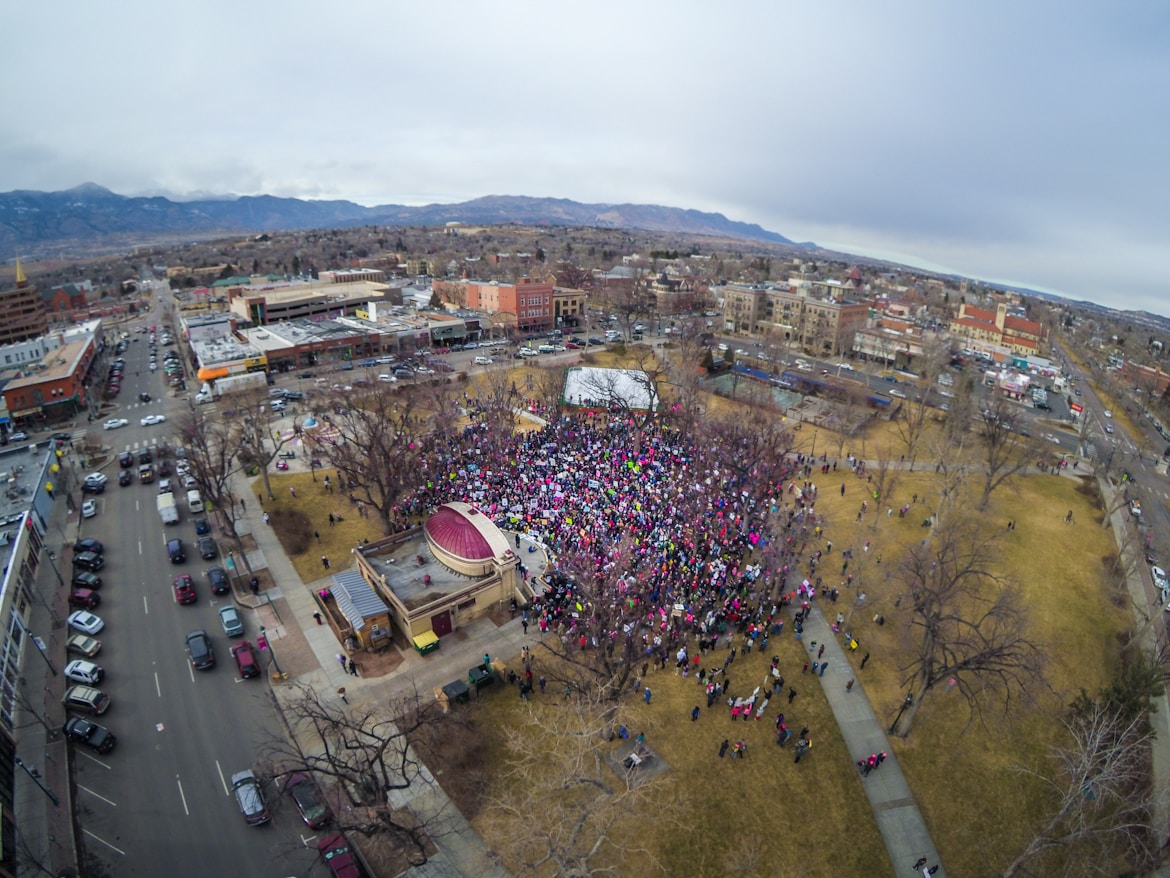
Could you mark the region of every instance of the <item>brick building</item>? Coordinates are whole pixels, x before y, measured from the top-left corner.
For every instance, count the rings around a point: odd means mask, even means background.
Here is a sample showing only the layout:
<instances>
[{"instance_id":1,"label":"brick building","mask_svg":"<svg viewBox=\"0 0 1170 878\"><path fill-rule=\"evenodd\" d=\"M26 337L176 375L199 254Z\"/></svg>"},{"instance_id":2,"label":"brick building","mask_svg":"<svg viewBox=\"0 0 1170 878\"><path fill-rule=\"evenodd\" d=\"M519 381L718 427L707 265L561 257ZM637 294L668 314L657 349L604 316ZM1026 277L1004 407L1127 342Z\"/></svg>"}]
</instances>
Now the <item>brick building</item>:
<instances>
[{"instance_id":1,"label":"brick building","mask_svg":"<svg viewBox=\"0 0 1170 878\"><path fill-rule=\"evenodd\" d=\"M48 328L48 315L42 304L41 297L36 286L30 284L24 272L19 259L17 259L15 282L12 288L0 291L0 312L4 315L0 322L0 345L36 338L46 333Z\"/></svg>"}]
</instances>

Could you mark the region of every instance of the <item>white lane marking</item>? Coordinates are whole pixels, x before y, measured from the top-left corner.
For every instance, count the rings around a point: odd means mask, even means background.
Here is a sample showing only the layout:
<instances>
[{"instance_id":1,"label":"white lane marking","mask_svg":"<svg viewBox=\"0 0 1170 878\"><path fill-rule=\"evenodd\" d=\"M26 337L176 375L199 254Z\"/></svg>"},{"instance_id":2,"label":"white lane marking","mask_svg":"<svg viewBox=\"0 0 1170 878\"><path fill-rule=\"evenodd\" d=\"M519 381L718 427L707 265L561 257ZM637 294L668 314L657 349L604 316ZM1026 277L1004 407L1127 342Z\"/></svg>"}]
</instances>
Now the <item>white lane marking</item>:
<instances>
[{"instance_id":1,"label":"white lane marking","mask_svg":"<svg viewBox=\"0 0 1170 878\"><path fill-rule=\"evenodd\" d=\"M188 661L187 666L192 684L195 680L193 672L193 668L192 664Z\"/></svg>"},{"instance_id":2,"label":"white lane marking","mask_svg":"<svg viewBox=\"0 0 1170 878\"><path fill-rule=\"evenodd\" d=\"M142 555L143 553L143 547L141 539L140 538L138 542L138 546L139 554Z\"/></svg>"},{"instance_id":3,"label":"white lane marking","mask_svg":"<svg viewBox=\"0 0 1170 878\"><path fill-rule=\"evenodd\" d=\"M149 612L147 596L144 593L143 597L144 609L144 614L149 615Z\"/></svg>"},{"instance_id":4,"label":"white lane marking","mask_svg":"<svg viewBox=\"0 0 1170 878\"><path fill-rule=\"evenodd\" d=\"M230 795L230 791L227 784L221 767L217 759L215 762L216 766L221 782L224 789L225 795Z\"/></svg>"},{"instance_id":5,"label":"white lane marking","mask_svg":"<svg viewBox=\"0 0 1170 878\"><path fill-rule=\"evenodd\" d=\"M91 795L112 806L117 807L116 802L110 800L90 789L78 783L77 788Z\"/></svg>"},{"instance_id":6,"label":"white lane marking","mask_svg":"<svg viewBox=\"0 0 1170 878\"><path fill-rule=\"evenodd\" d=\"M189 816L190 814L181 782L176 775L176 780L184 809L186 815Z\"/></svg>"},{"instance_id":7,"label":"white lane marking","mask_svg":"<svg viewBox=\"0 0 1170 878\"><path fill-rule=\"evenodd\" d=\"M161 687L159 677L155 670L154 675L156 686L156 690L157 696L161 698Z\"/></svg>"},{"instance_id":8,"label":"white lane marking","mask_svg":"<svg viewBox=\"0 0 1170 878\"><path fill-rule=\"evenodd\" d=\"M78 754L88 759L98 765L108 770L112 770L111 766L99 760L87 753L82 752L83 753Z\"/></svg>"},{"instance_id":9,"label":"white lane marking","mask_svg":"<svg viewBox=\"0 0 1170 878\"><path fill-rule=\"evenodd\" d=\"M114 851L121 856L125 856L125 852L119 848L101 838L90 831L83 828L83 833L98 842L104 845Z\"/></svg>"}]
</instances>

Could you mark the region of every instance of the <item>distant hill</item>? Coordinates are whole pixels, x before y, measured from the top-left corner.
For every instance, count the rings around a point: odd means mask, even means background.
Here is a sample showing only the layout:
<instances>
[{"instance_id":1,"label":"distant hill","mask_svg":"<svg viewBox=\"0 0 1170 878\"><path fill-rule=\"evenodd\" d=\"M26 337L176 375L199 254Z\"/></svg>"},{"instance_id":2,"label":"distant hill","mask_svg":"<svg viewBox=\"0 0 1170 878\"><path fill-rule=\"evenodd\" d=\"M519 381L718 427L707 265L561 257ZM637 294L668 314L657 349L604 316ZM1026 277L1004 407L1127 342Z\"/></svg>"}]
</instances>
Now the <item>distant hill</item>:
<instances>
[{"instance_id":1,"label":"distant hill","mask_svg":"<svg viewBox=\"0 0 1170 878\"><path fill-rule=\"evenodd\" d=\"M484 225L515 224L613 228L731 238L792 245L793 241L755 225L733 221L720 214L653 205L583 204L565 199L512 196L489 196L462 203L418 206L386 205L367 207L348 201L315 201L267 196L228 197L176 202L164 197L126 197L90 182L66 191L50 192L19 190L0 194L0 253L18 251L30 257L44 249L60 244L93 245L181 236L205 237L211 234L295 230L365 225L441 225L450 222Z\"/></svg>"}]
</instances>

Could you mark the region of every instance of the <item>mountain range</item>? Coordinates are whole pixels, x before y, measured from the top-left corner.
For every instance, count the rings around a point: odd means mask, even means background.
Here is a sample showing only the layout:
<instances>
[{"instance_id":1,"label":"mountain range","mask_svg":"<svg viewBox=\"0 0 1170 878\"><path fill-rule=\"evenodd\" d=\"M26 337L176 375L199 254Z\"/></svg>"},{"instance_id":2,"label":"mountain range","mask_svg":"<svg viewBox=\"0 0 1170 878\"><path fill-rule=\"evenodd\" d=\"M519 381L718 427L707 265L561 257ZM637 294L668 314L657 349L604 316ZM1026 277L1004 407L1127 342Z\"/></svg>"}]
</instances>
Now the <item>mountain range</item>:
<instances>
[{"instance_id":1,"label":"mountain range","mask_svg":"<svg viewBox=\"0 0 1170 878\"><path fill-rule=\"evenodd\" d=\"M176 236L210 237L222 233L253 233L367 225L434 226L454 222L476 225L508 224L611 228L719 237L791 245L795 242L757 225L730 220L721 214L653 205L621 204L584 204L565 199L512 196L488 196L461 203L409 206L388 204L368 207L344 200L323 201L273 197L266 195L175 201L162 196L134 197L120 195L91 182L65 191L51 192L20 190L0 193L0 252L17 252L30 257L65 244L85 246L126 243Z\"/></svg>"}]
</instances>

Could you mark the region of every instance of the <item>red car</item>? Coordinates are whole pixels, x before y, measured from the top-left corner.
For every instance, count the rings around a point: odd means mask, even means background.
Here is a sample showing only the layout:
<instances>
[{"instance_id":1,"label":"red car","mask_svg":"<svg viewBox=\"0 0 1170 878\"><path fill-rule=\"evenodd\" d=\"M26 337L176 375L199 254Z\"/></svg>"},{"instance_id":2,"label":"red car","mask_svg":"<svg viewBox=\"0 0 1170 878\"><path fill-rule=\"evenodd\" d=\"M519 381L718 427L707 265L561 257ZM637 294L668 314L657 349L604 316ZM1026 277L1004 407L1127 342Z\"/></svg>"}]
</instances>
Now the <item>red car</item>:
<instances>
[{"instance_id":1,"label":"red car","mask_svg":"<svg viewBox=\"0 0 1170 878\"><path fill-rule=\"evenodd\" d=\"M195 603L197 600L197 594L191 576L186 574L175 577L173 582L174 592L176 602L182 605Z\"/></svg>"},{"instance_id":2,"label":"red car","mask_svg":"<svg viewBox=\"0 0 1170 878\"><path fill-rule=\"evenodd\" d=\"M100 595L92 590L84 588L76 588L69 595L68 602L71 607L85 609L92 609L100 605Z\"/></svg>"},{"instance_id":3,"label":"red car","mask_svg":"<svg viewBox=\"0 0 1170 878\"><path fill-rule=\"evenodd\" d=\"M261 672L254 650L250 642L245 640L234 644L229 648L236 661L239 672L242 678L250 678L259 676Z\"/></svg>"},{"instance_id":4,"label":"red car","mask_svg":"<svg viewBox=\"0 0 1170 878\"><path fill-rule=\"evenodd\" d=\"M284 791L290 794L303 820L308 827L315 830L323 828L331 822L332 816L330 808L324 801L316 785L308 775L298 772L289 776L284 783Z\"/></svg>"},{"instance_id":5,"label":"red car","mask_svg":"<svg viewBox=\"0 0 1170 878\"><path fill-rule=\"evenodd\" d=\"M363 873L350 849L349 844L344 835L337 833L318 840L318 851L329 867L331 875L335 878L362 878Z\"/></svg>"}]
</instances>

